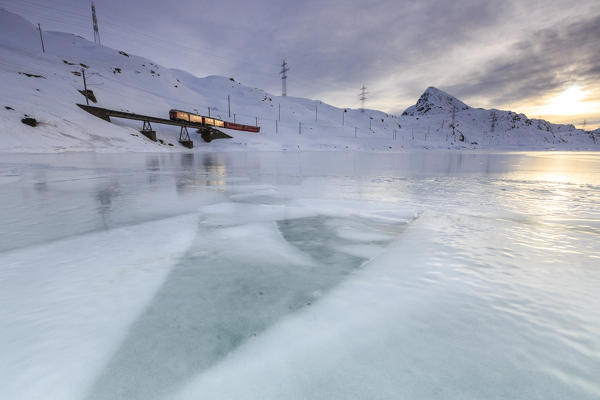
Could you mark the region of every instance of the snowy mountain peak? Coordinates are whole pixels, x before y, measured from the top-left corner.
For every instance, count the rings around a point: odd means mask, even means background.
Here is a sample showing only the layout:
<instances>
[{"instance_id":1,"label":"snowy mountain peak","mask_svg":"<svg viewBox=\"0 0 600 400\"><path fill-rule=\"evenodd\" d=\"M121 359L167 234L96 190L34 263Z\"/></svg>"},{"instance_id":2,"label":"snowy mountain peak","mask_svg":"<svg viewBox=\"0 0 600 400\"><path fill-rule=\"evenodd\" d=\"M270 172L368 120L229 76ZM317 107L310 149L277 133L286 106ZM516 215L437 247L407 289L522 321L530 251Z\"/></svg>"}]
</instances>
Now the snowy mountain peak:
<instances>
[{"instance_id":1,"label":"snowy mountain peak","mask_svg":"<svg viewBox=\"0 0 600 400\"><path fill-rule=\"evenodd\" d=\"M416 104L408 108L404 111L403 115L410 115L412 116L417 115L449 113L452 113L453 109L460 111L470 109L470 107L455 97L441 90L434 87L428 87L420 97Z\"/></svg>"}]
</instances>

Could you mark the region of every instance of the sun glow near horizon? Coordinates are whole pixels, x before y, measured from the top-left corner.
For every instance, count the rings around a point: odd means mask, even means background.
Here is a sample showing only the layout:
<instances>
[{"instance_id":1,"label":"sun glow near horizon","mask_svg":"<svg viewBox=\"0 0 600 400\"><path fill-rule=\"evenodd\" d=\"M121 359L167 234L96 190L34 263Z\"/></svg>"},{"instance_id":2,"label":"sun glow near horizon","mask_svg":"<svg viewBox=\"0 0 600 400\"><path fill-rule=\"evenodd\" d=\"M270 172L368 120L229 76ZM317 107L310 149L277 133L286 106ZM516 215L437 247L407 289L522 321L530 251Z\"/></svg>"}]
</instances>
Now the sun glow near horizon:
<instances>
[{"instance_id":1,"label":"sun glow near horizon","mask_svg":"<svg viewBox=\"0 0 600 400\"><path fill-rule=\"evenodd\" d=\"M585 120L586 122L585 129L595 129L600 127L600 121L598 121L598 114L600 111L600 100L594 98L592 93L578 85L571 85L558 94L553 95L541 100L537 105L520 107L526 115L532 118L542 118L555 123L571 123L578 127L582 128Z\"/></svg>"}]
</instances>

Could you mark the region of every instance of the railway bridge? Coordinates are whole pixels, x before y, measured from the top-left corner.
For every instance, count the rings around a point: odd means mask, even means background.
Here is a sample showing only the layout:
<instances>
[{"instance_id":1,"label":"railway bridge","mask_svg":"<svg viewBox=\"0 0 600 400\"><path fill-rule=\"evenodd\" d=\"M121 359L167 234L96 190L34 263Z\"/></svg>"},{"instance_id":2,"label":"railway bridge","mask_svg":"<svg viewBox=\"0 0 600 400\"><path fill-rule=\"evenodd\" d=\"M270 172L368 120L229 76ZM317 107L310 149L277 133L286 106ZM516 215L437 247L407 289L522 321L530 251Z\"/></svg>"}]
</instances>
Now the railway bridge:
<instances>
[{"instance_id":1,"label":"railway bridge","mask_svg":"<svg viewBox=\"0 0 600 400\"><path fill-rule=\"evenodd\" d=\"M175 121L168 119L126 112L81 104L76 105L89 113L107 121L111 122L110 117L141 121L143 125L140 132L152 141L157 141L156 132L152 128L151 123L168 125L179 126L180 130L179 142L184 146L188 148L193 148L193 142L190 138L187 128L196 128L205 142L209 142L215 139L233 138L232 137L210 126L196 122L191 122L180 120Z\"/></svg>"}]
</instances>

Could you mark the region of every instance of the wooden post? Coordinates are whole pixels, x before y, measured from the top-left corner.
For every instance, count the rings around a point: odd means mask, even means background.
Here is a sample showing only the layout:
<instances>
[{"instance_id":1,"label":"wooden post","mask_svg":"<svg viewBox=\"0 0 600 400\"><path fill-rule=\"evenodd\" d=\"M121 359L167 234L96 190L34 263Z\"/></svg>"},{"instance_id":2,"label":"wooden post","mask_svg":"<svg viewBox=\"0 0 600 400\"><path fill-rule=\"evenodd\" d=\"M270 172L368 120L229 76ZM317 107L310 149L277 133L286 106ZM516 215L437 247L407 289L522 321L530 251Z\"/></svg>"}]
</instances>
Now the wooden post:
<instances>
[{"instance_id":1,"label":"wooden post","mask_svg":"<svg viewBox=\"0 0 600 400\"><path fill-rule=\"evenodd\" d=\"M43 53L45 53L45 49L42 35L41 27L39 23L38 24L38 28L40 36L41 43L42 47Z\"/></svg>"},{"instance_id":2,"label":"wooden post","mask_svg":"<svg viewBox=\"0 0 600 400\"><path fill-rule=\"evenodd\" d=\"M228 116L231 117L230 106L230 97L229 95L227 96L228 102Z\"/></svg>"},{"instance_id":3,"label":"wooden post","mask_svg":"<svg viewBox=\"0 0 600 400\"><path fill-rule=\"evenodd\" d=\"M81 68L83 80L84 85L84 89L86 101L86 104L89 105L88 92L86 82L85 73L85 69Z\"/></svg>"}]
</instances>

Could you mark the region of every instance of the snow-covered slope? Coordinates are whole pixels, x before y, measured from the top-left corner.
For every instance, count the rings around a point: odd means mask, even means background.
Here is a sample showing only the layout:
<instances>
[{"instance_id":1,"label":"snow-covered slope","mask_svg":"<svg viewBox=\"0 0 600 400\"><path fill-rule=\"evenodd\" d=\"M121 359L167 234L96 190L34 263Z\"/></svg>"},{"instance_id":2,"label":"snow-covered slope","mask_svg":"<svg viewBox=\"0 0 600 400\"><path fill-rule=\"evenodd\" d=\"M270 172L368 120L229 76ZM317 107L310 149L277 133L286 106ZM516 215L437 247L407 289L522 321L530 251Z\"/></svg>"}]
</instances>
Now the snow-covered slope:
<instances>
[{"instance_id":1,"label":"snow-covered slope","mask_svg":"<svg viewBox=\"0 0 600 400\"><path fill-rule=\"evenodd\" d=\"M493 109L489 110L478 108L472 108L453 96L434 87L429 87L418 100L417 104L406 109L402 115L405 123L420 131L418 140L425 145L429 142L438 143L442 141L453 146L545 148L585 148L589 145L593 148L600 139L598 131L587 131L576 129L573 125L561 124L553 124L541 119L530 119L526 115L513 112ZM427 134L422 133L425 127Z\"/></svg>"},{"instance_id":2,"label":"snow-covered slope","mask_svg":"<svg viewBox=\"0 0 600 400\"><path fill-rule=\"evenodd\" d=\"M600 136L597 131L587 131L576 129L573 125L561 124L553 124L541 119L530 119L526 115L513 112L493 109L490 110L470 107L453 96L436 88L430 87L422 95L416 105L407 108L402 115L404 124L419 132L415 141L425 146L429 144L442 142L447 143L452 147L500 147L533 148L594 148L596 143L600 144Z\"/></svg>"},{"instance_id":3,"label":"snow-covered slope","mask_svg":"<svg viewBox=\"0 0 600 400\"><path fill-rule=\"evenodd\" d=\"M595 135L564 125L557 125L504 111L491 111L471 108L457 99L435 88L428 88L415 106L408 108L404 116L393 116L380 111L343 109L310 99L276 96L259 89L246 86L231 77L212 76L201 78L180 70L164 68L147 59L106 47L98 46L78 36L56 32L43 32L46 52L42 54L38 32L32 24L21 17L0 8L0 152L115 151L186 151L178 142L178 127L153 125L161 141L154 143L140 134L141 123L115 119L110 124L77 108L76 103L84 103L82 73L84 69L89 89L93 90L99 106L167 118L169 109L177 108L247 124L259 123L261 134L227 131L234 139L204 143L199 136L191 132L195 145L195 151L249 149L276 150L321 149L347 149L393 151L411 147L442 148L517 146L532 148L594 148ZM33 118L39 123L35 128L22 123L22 118ZM453 109L456 118L452 126Z\"/></svg>"}]
</instances>

